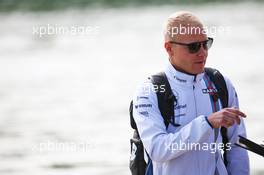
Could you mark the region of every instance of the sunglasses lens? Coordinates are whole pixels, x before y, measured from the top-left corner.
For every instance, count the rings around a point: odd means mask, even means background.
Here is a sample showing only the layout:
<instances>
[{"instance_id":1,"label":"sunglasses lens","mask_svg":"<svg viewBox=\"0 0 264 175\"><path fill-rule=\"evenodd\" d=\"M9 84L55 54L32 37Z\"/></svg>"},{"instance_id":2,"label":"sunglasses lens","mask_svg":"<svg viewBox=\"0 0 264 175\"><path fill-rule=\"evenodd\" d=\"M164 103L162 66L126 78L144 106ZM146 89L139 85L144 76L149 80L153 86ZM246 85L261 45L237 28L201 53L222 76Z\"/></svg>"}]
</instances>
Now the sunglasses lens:
<instances>
[{"instance_id":1,"label":"sunglasses lens","mask_svg":"<svg viewBox=\"0 0 264 175\"><path fill-rule=\"evenodd\" d=\"M213 39L212 38L208 38L207 42L203 45L206 50L207 48L207 50L211 48L213 41Z\"/></svg>"},{"instance_id":2,"label":"sunglasses lens","mask_svg":"<svg viewBox=\"0 0 264 175\"><path fill-rule=\"evenodd\" d=\"M191 53L195 53L199 51L201 47L201 43L192 43L188 45L189 52Z\"/></svg>"},{"instance_id":3,"label":"sunglasses lens","mask_svg":"<svg viewBox=\"0 0 264 175\"><path fill-rule=\"evenodd\" d=\"M197 53L200 49L202 44L204 46L202 47L206 50L210 49L211 45L212 47L213 40L212 38L208 38L208 40L203 42L192 43L188 45L189 52L192 53Z\"/></svg>"}]
</instances>

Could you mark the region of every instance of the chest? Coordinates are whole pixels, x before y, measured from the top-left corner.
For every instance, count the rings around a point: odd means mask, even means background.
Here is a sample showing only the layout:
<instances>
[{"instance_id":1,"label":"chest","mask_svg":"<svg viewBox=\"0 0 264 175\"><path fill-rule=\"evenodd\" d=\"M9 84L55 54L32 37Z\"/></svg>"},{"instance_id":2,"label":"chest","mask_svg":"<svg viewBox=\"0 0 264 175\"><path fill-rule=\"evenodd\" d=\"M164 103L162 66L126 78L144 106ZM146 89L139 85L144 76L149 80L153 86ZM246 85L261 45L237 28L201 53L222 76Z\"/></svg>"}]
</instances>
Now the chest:
<instances>
[{"instance_id":1,"label":"chest","mask_svg":"<svg viewBox=\"0 0 264 175\"><path fill-rule=\"evenodd\" d=\"M178 130L192 121L192 120L201 115L208 116L214 112L215 110L219 110L221 107L220 101L218 100L214 101L212 97L217 91L213 85L211 86L207 86L209 85L204 82L200 82L191 86L176 86L178 85L172 86L172 91L176 99L174 105L174 122L180 125L181 126L176 127L170 124L168 128L169 131L174 132Z\"/></svg>"}]
</instances>

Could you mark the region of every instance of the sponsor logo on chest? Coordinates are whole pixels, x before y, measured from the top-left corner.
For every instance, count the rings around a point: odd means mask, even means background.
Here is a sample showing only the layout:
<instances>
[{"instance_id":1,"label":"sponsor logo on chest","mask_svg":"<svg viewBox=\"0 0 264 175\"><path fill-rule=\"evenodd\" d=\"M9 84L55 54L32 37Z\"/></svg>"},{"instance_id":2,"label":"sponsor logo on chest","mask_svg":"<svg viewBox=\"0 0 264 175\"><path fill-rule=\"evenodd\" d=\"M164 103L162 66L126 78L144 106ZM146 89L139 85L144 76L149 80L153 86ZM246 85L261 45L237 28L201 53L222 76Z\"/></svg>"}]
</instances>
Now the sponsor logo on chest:
<instances>
[{"instance_id":1,"label":"sponsor logo on chest","mask_svg":"<svg viewBox=\"0 0 264 175\"><path fill-rule=\"evenodd\" d=\"M213 88L208 88L206 89L202 89L203 94L209 94L213 95L217 93L218 92L217 89Z\"/></svg>"}]
</instances>

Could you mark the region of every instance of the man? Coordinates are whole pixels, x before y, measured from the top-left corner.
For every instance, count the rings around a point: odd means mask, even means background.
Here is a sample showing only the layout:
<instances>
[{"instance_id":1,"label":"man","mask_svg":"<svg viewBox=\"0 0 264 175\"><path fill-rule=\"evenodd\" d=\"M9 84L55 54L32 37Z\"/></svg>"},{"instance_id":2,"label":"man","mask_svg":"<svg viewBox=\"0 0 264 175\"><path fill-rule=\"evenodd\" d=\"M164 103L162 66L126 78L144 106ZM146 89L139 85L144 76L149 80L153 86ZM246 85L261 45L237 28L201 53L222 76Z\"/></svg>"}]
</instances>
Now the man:
<instances>
[{"instance_id":1,"label":"man","mask_svg":"<svg viewBox=\"0 0 264 175\"><path fill-rule=\"evenodd\" d=\"M228 108L221 109L221 104L219 99L215 104L212 104L208 90L214 86L210 81L204 71L208 50L212 44L213 39L208 37L204 31L202 23L196 16L189 12L182 11L171 15L166 22L164 35L165 41L164 45L169 57L169 63L165 71L165 73L177 102L174 107L174 117L176 125L170 124L166 127L158 107L157 95L151 82L144 82L142 86L137 91L134 97L133 115L142 141L145 149L149 157L152 161L154 175L225 175L229 174L236 175L249 175L249 163L247 151L234 145L238 138L238 135L246 136L245 126L242 118L247 116L238 109L238 100L236 92L229 79L225 78L229 96ZM221 153L221 149L222 137L218 129L223 126L229 129L227 131L229 150L227 154L228 163L225 167Z\"/></svg>"}]
</instances>

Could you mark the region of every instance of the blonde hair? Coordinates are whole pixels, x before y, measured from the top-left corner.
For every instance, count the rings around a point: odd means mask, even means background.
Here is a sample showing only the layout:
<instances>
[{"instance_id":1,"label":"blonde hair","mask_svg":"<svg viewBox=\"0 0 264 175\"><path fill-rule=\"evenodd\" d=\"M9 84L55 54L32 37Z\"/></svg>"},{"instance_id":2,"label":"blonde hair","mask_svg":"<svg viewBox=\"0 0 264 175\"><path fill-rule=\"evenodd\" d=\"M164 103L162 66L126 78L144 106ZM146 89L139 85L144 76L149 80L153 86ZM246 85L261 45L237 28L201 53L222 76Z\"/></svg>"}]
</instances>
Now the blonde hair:
<instances>
[{"instance_id":1,"label":"blonde hair","mask_svg":"<svg viewBox=\"0 0 264 175\"><path fill-rule=\"evenodd\" d=\"M200 31L203 27L202 22L201 23L200 19L190 12L186 11L180 11L170 15L165 22L163 31L165 42L175 39L177 39L177 35L182 33L181 32L182 27L195 29L195 32L198 28L199 30L200 33L202 31ZM189 32L191 32L190 30ZM178 31L175 31L176 30Z\"/></svg>"}]
</instances>

